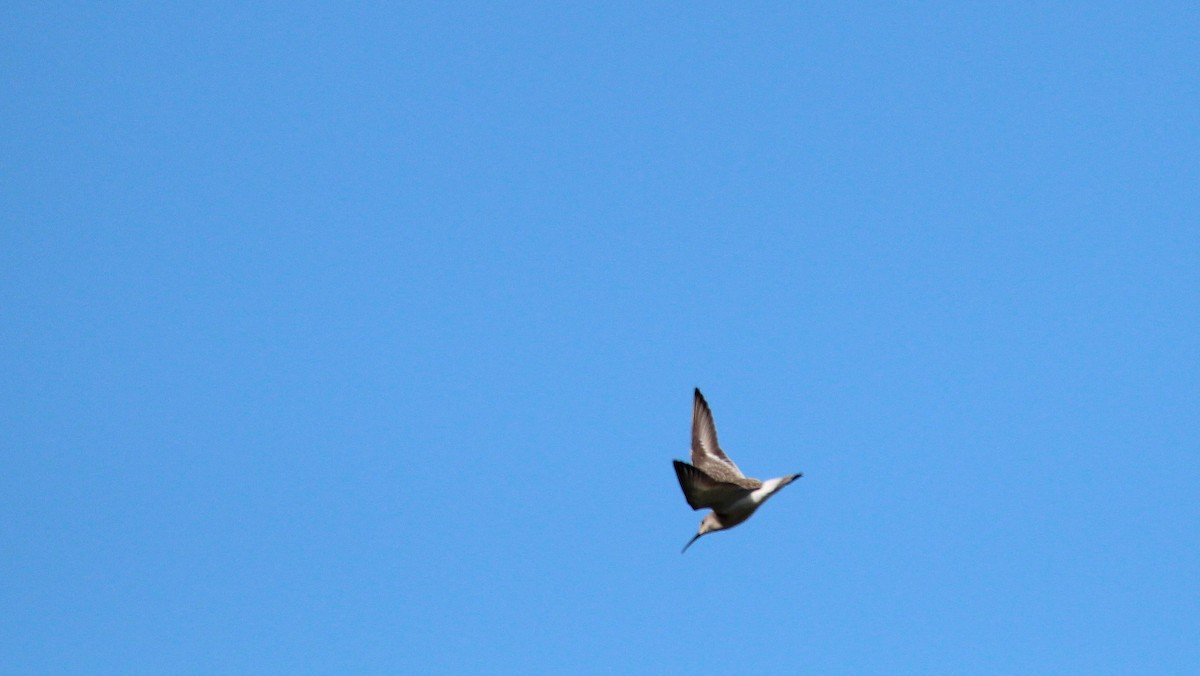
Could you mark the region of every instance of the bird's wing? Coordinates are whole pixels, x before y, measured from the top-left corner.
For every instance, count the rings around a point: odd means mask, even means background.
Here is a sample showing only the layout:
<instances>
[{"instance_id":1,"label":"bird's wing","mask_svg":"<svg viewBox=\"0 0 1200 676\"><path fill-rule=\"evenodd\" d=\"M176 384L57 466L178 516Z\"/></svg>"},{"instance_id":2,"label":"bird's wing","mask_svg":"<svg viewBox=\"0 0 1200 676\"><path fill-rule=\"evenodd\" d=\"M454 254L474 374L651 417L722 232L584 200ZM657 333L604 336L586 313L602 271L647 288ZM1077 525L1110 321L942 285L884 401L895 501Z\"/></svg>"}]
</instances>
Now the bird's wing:
<instances>
[{"instance_id":1,"label":"bird's wing","mask_svg":"<svg viewBox=\"0 0 1200 676\"><path fill-rule=\"evenodd\" d=\"M676 459L673 463L682 490L686 500L693 509L711 508L716 511L725 511L726 508L750 493L751 489L715 479L699 469Z\"/></svg>"},{"instance_id":2,"label":"bird's wing","mask_svg":"<svg viewBox=\"0 0 1200 676\"><path fill-rule=\"evenodd\" d=\"M741 471L719 446L712 414L701 392L696 387L694 395L694 403L692 429L691 459L693 464L720 479L745 477Z\"/></svg>"}]
</instances>

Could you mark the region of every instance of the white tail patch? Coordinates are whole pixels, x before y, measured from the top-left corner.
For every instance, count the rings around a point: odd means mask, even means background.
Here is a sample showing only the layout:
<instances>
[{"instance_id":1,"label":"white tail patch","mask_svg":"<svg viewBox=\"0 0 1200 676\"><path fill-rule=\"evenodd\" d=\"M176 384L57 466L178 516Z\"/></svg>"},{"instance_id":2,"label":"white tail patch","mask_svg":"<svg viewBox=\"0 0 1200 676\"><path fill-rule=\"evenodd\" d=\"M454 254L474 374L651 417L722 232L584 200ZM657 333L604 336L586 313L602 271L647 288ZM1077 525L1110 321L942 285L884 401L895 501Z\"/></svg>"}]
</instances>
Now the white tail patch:
<instances>
[{"instance_id":1,"label":"white tail patch","mask_svg":"<svg viewBox=\"0 0 1200 676\"><path fill-rule=\"evenodd\" d=\"M791 477L781 477L768 480L763 482L762 486L752 492L750 497L756 505L764 502L772 495L785 485L791 482Z\"/></svg>"}]
</instances>

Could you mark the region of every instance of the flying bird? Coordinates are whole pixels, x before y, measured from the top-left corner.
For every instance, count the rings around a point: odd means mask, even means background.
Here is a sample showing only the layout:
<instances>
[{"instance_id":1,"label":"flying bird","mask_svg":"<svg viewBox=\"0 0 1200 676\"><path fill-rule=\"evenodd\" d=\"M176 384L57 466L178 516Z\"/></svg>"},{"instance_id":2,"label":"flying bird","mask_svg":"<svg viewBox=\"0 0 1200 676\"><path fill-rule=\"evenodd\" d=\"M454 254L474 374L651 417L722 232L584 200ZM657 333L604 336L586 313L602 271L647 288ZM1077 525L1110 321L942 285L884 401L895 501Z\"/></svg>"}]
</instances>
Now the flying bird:
<instances>
[{"instance_id":1,"label":"flying bird","mask_svg":"<svg viewBox=\"0 0 1200 676\"><path fill-rule=\"evenodd\" d=\"M683 552L702 536L709 533L734 527L748 519L767 499L802 475L799 473L766 481L745 477L740 470L719 446L712 414L700 390L696 388L694 394L691 453L692 465L679 460L672 461L686 502L695 510L707 508L712 510L701 520L697 534L683 548Z\"/></svg>"}]
</instances>

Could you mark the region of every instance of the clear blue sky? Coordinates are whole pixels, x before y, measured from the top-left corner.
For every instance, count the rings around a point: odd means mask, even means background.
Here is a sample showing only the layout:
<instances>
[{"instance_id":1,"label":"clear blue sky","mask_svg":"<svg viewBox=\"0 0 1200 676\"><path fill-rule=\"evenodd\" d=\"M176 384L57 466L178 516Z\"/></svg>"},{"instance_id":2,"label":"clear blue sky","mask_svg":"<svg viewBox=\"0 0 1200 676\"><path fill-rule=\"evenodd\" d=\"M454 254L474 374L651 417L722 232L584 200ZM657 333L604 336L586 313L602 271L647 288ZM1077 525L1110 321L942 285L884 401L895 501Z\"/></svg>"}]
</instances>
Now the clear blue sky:
<instances>
[{"instance_id":1,"label":"clear blue sky","mask_svg":"<svg viewBox=\"0 0 1200 676\"><path fill-rule=\"evenodd\" d=\"M0 10L0 662L8 673L788 673L1196 673L1200 666L1200 114L1198 12L1194 3L728 3L216 3L9 3ZM669 461L687 457L692 387L707 394L726 450L750 476L806 475L745 524L680 552L702 517L685 505Z\"/></svg>"}]
</instances>

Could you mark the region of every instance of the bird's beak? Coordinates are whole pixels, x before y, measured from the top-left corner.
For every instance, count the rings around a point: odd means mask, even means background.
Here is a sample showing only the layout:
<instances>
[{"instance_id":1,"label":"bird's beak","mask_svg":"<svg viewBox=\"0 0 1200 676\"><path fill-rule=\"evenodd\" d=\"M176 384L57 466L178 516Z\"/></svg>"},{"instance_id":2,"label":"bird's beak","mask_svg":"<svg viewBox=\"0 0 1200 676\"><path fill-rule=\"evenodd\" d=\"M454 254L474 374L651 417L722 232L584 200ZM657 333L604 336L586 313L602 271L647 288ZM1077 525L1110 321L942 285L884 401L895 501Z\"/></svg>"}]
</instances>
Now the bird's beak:
<instances>
[{"instance_id":1,"label":"bird's beak","mask_svg":"<svg viewBox=\"0 0 1200 676\"><path fill-rule=\"evenodd\" d=\"M685 546L681 552L681 554L685 552L702 534L701 533L697 533Z\"/></svg>"}]
</instances>

